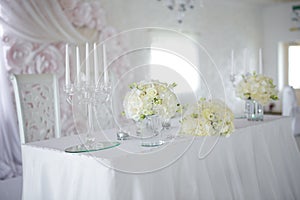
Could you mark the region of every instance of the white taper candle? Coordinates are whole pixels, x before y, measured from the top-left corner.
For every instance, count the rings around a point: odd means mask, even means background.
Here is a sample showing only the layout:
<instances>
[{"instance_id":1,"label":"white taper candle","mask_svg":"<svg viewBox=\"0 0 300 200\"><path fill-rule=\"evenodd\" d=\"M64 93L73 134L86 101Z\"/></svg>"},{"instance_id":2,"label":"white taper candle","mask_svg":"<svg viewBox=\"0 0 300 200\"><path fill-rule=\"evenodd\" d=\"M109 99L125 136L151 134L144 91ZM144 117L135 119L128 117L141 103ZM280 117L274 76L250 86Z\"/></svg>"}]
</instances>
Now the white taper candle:
<instances>
[{"instance_id":1,"label":"white taper candle","mask_svg":"<svg viewBox=\"0 0 300 200\"><path fill-rule=\"evenodd\" d=\"M79 48L80 47L76 46L76 69L77 81L77 85L80 86L81 78L80 74L81 70L80 65L80 55Z\"/></svg>"},{"instance_id":2,"label":"white taper candle","mask_svg":"<svg viewBox=\"0 0 300 200\"><path fill-rule=\"evenodd\" d=\"M106 52L106 47L104 43L103 46L103 65L104 81L104 85L107 86L109 81L108 73L107 68Z\"/></svg>"},{"instance_id":3,"label":"white taper candle","mask_svg":"<svg viewBox=\"0 0 300 200\"><path fill-rule=\"evenodd\" d=\"M95 86L97 86L97 82L99 77L99 71L98 60L98 56L97 43L94 43L94 72Z\"/></svg>"},{"instance_id":4,"label":"white taper candle","mask_svg":"<svg viewBox=\"0 0 300 200\"><path fill-rule=\"evenodd\" d=\"M69 48L68 44L66 44L65 59L65 66L66 64L65 72L65 81L66 87L69 87L70 85L70 72L69 57Z\"/></svg>"},{"instance_id":5,"label":"white taper candle","mask_svg":"<svg viewBox=\"0 0 300 200\"><path fill-rule=\"evenodd\" d=\"M243 60L244 70L246 74L248 71L247 60L247 56L248 52L247 48L245 48L243 54L244 54L243 56Z\"/></svg>"},{"instance_id":6,"label":"white taper candle","mask_svg":"<svg viewBox=\"0 0 300 200\"><path fill-rule=\"evenodd\" d=\"M231 50L231 75L234 75L234 50Z\"/></svg>"},{"instance_id":7,"label":"white taper candle","mask_svg":"<svg viewBox=\"0 0 300 200\"><path fill-rule=\"evenodd\" d=\"M259 52L259 74L263 74L263 65L262 54L262 50L260 47Z\"/></svg>"},{"instance_id":8,"label":"white taper candle","mask_svg":"<svg viewBox=\"0 0 300 200\"><path fill-rule=\"evenodd\" d=\"M90 84L90 70L89 55L89 44L90 43L86 42L86 50L85 54L86 52L85 56L86 58L85 57L86 61L86 84Z\"/></svg>"}]
</instances>

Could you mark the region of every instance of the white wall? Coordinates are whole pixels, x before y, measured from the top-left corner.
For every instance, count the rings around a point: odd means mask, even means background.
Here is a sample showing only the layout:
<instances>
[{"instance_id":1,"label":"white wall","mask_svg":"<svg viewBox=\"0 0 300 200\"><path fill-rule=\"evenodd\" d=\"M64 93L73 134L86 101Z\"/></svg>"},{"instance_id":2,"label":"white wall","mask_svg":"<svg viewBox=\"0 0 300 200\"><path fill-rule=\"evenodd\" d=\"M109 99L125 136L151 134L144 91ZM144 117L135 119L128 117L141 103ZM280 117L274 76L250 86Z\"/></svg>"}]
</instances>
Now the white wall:
<instances>
[{"instance_id":1,"label":"white wall","mask_svg":"<svg viewBox=\"0 0 300 200\"><path fill-rule=\"evenodd\" d=\"M278 62L278 47L280 42L285 42L300 41L300 31L290 31L290 28L296 25L291 21L292 16L291 11L292 13L292 5L300 5L300 1L299 3L290 3L278 4L270 6L265 7L263 11L264 27L264 64L266 69L265 72L268 75L274 78L275 81L278 85L278 73L279 69ZM280 100L276 108L280 111L281 109ZM280 89L281 87L284 85L280 85ZM298 26L300 26L300 22Z\"/></svg>"},{"instance_id":2,"label":"white wall","mask_svg":"<svg viewBox=\"0 0 300 200\"><path fill-rule=\"evenodd\" d=\"M243 52L246 47L248 50L248 57L247 62L251 70L257 69L258 61L258 49L263 46L262 17L262 8L257 4L242 4L238 2L217 0L204 1L204 7L200 8L200 1L196 1L195 10L187 12L182 24L177 24L175 13L168 10L162 3L155 0L103 0L102 6L106 9L108 22L120 30L126 30L139 27L163 27L178 30L192 37L206 48L214 60L220 71L221 77L224 83L224 89L227 96L227 102L236 114L243 111L243 101L236 98L231 84L229 80L230 70L230 58L231 50L235 50L236 67L237 72L244 73L243 59ZM218 75L213 75L205 78L210 79L216 85L220 84L220 79L214 78Z\"/></svg>"}]
</instances>

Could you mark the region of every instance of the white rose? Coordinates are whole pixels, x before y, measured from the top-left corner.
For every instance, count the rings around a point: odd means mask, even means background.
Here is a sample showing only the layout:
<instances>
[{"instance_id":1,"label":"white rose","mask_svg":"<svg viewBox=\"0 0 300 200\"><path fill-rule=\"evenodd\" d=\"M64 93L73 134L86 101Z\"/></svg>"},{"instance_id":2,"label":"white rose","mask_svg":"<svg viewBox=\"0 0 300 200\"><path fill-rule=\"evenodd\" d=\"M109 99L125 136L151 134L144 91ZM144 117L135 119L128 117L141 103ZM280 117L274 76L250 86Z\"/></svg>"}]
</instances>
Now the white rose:
<instances>
[{"instance_id":1,"label":"white rose","mask_svg":"<svg viewBox=\"0 0 300 200\"><path fill-rule=\"evenodd\" d=\"M72 16L71 20L76 26L80 27L84 26L84 25L89 23L92 19L92 17L91 13L92 9L90 4L86 2L82 2L84 3L78 3L75 9L73 10L72 11Z\"/></svg>"},{"instance_id":2,"label":"white rose","mask_svg":"<svg viewBox=\"0 0 300 200\"><path fill-rule=\"evenodd\" d=\"M17 42L13 44L9 50L6 56L7 56L7 60L10 67L15 68L22 68L27 64L30 57L30 56L34 50L32 43L26 42Z\"/></svg>"},{"instance_id":3,"label":"white rose","mask_svg":"<svg viewBox=\"0 0 300 200\"><path fill-rule=\"evenodd\" d=\"M147 88L146 90L146 94L150 96L151 97L155 97L158 93L156 89L151 87L152 88Z\"/></svg>"},{"instance_id":4,"label":"white rose","mask_svg":"<svg viewBox=\"0 0 300 200\"><path fill-rule=\"evenodd\" d=\"M76 5L78 2L78 0L60 0L59 2L62 8L65 9L70 9L70 10L74 9Z\"/></svg>"}]
</instances>

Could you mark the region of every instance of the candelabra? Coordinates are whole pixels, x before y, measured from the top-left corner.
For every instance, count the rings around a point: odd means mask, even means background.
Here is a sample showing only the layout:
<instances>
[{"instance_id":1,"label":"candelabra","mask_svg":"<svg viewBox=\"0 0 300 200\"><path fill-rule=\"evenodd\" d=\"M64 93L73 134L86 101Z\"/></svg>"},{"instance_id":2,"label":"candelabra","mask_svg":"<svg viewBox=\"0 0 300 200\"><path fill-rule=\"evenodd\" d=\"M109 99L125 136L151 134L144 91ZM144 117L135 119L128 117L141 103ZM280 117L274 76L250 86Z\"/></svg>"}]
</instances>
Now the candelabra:
<instances>
[{"instance_id":1,"label":"candelabra","mask_svg":"<svg viewBox=\"0 0 300 200\"><path fill-rule=\"evenodd\" d=\"M117 145L120 143L113 142L109 142L105 141L97 142L96 141L94 133L95 133L94 120L94 113L95 105L100 104L107 104L110 99L110 86L102 86L90 85L84 84L86 85L79 86L75 84L70 85L65 87L65 91L68 95L67 99L69 103L73 105L74 98L77 98L75 102L79 101L79 105L84 105L87 110L87 131L85 139L82 144L76 145L65 150L68 152L78 152L93 151L108 148L111 146Z\"/></svg>"},{"instance_id":2,"label":"candelabra","mask_svg":"<svg viewBox=\"0 0 300 200\"><path fill-rule=\"evenodd\" d=\"M81 80L81 72L79 50L78 45L76 48L76 58L77 80L71 83L70 78L69 53L67 44L66 49L66 83L64 89L67 95L67 101L72 105L74 105L75 97L79 104L80 105L84 105L87 110L87 130L85 140L80 144L70 147L65 150L67 152L86 152L93 151L110 148L121 144L117 142L101 141L96 141L95 135L94 118L95 114L94 110L96 105L101 104L107 104L110 100L111 83L108 78L107 70L106 65L106 61L103 61L104 65L103 70L104 81L100 82L98 76L98 63L97 46L95 43L93 52L94 56L94 73L97 73L94 77L94 81L92 81L90 74L90 69L89 56L90 52L88 43L86 43L86 51L85 66L86 70L84 80ZM103 54L105 54L105 47L103 50ZM103 60L107 58L104 55Z\"/></svg>"},{"instance_id":3,"label":"candelabra","mask_svg":"<svg viewBox=\"0 0 300 200\"><path fill-rule=\"evenodd\" d=\"M234 73L230 74L230 81L232 84L234 88L236 85L236 74L232 74Z\"/></svg>"},{"instance_id":4,"label":"candelabra","mask_svg":"<svg viewBox=\"0 0 300 200\"><path fill-rule=\"evenodd\" d=\"M248 50L246 47L243 52L243 69L244 69L243 73L236 73L236 63L233 50L231 50L231 71L229 79L233 86L234 87L236 87L237 83L241 80L242 76L247 76L251 75L249 66L248 57ZM263 63L262 54L262 50L263 49L259 48L258 53L258 74L263 74Z\"/></svg>"}]
</instances>

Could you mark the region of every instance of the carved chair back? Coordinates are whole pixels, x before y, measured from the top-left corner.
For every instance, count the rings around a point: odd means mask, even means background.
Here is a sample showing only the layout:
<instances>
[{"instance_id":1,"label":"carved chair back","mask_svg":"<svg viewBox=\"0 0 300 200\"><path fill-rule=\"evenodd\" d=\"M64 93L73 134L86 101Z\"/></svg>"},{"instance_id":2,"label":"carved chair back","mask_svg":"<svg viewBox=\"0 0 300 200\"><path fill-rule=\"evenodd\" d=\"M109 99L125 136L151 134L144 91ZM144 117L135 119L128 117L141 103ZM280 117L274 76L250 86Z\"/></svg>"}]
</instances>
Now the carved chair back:
<instances>
[{"instance_id":1,"label":"carved chair back","mask_svg":"<svg viewBox=\"0 0 300 200\"><path fill-rule=\"evenodd\" d=\"M22 144L29 142L42 140L56 137L60 137L60 113L59 94L57 78L54 74L20 74L18 75L11 75L11 79L13 86L16 102L16 106L19 126L20 140Z\"/></svg>"}]
</instances>

